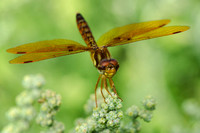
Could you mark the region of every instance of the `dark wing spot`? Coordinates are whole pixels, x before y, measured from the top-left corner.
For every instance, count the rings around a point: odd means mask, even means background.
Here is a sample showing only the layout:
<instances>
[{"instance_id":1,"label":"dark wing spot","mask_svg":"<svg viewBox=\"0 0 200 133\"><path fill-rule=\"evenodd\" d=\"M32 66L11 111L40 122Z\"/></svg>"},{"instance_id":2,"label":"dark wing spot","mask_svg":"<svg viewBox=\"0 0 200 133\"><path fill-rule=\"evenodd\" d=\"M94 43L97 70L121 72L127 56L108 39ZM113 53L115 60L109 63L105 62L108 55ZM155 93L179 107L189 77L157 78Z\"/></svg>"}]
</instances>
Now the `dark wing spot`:
<instances>
[{"instance_id":1,"label":"dark wing spot","mask_svg":"<svg viewBox=\"0 0 200 133\"><path fill-rule=\"evenodd\" d=\"M117 37L115 38L113 39L117 41L121 40L121 37Z\"/></svg>"},{"instance_id":2,"label":"dark wing spot","mask_svg":"<svg viewBox=\"0 0 200 133\"><path fill-rule=\"evenodd\" d=\"M171 34L176 34L181 32L183 31L176 31L178 32L174 32Z\"/></svg>"},{"instance_id":3,"label":"dark wing spot","mask_svg":"<svg viewBox=\"0 0 200 133\"><path fill-rule=\"evenodd\" d=\"M74 50L72 49L67 50L70 52Z\"/></svg>"},{"instance_id":4,"label":"dark wing spot","mask_svg":"<svg viewBox=\"0 0 200 133\"><path fill-rule=\"evenodd\" d=\"M131 38L127 38L128 41L132 39Z\"/></svg>"},{"instance_id":5,"label":"dark wing spot","mask_svg":"<svg viewBox=\"0 0 200 133\"><path fill-rule=\"evenodd\" d=\"M30 63L34 61L32 61L26 61L23 63Z\"/></svg>"},{"instance_id":6,"label":"dark wing spot","mask_svg":"<svg viewBox=\"0 0 200 133\"><path fill-rule=\"evenodd\" d=\"M66 48L73 49L74 46L69 46Z\"/></svg>"},{"instance_id":7,"label":"dark wing spot","mask_svg":"<svg viewBox=\"0 0 200 133\"><path fill-rule=\"evenodd\" d=\"M163 24L157 27L162 27L166 25L167 24Z\"/></svg>"},{"instance_id":8,"label":"dark wing spot","mask_svg":"<svg viewBox=\"0 0 200 133\"><path fill-rule=\"evenodd\" d=\"M69 52L74 51L74 49L73 51L74 46L69 46L67 47Z\"/></svg>"},{"instance_id":9,"label":"dark wing spot","mask_svg":"<svg viewBox=\"0 0 200 133\"><path fill-rule=\"evenodd\" d=\"M27 52L17 52L17 54L25 54Z\"/></svg>"}]
</instances>

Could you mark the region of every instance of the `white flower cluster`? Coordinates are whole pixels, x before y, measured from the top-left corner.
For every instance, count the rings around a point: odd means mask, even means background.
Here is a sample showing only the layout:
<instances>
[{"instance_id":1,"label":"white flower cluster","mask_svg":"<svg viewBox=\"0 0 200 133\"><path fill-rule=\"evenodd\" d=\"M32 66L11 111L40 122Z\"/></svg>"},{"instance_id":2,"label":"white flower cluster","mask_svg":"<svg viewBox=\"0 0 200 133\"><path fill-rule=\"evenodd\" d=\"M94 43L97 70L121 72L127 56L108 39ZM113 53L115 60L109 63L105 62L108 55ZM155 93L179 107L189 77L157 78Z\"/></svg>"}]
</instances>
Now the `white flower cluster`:
<instances>
[{"instance_id":1,"label":"white flower cluster","mask_svg":"<svg viewBox=\"0 0 200 133\"><path fill-rule=\"evenodd\" d=\"M39 132L41 133L64 133L65 128L62 122L59 122L55 120L54 121L53 125L50 126L48 130L44 131Z\"/></svg>"},{"instance_id":2,"label":"white flower cluster","mask_svg":"<svg viewBox=\"0 0 200 133\"><path fill-rule=\"evenodd\" d=\"M41 98L40 98L39 102L41 102L41 106L40 111L35 121L43 127L48 127L50 128L46 131L43 131L43 133L52 133L50 132L56 133L60 133L64 132L65 129L63 124L54 120L54 116L55 116L61 104L61 96L52 91L48 90L46 90L41 94Z\"/></svg>"},{"instance_id":3,"label":"white flower cluster","mask_svg":"<svg viewBox=\"0 0 200 133\"><path fill-rule=\"evenodd\" d=\"M112 94L112 98L109 94L108 96L105 101L106 101L106 103L102 103L101 106L101 108L97 108L93 110L93 115L92 113L93 118L95 121L95 130L98 131L102 131L106 129L108 129L113 132L118 130L118 129L120 125L120 120L122 119L123 115L123 113L121 109L122 107L122 101L116 97L118 96L113 93Z\"/></svg>"},{"instance_id":4,"label":"white flower cluster","mask_svg":"<svg viewBox=\"0 0 200 133\"><path fill-rule=\"evenodd\" d=\"M27 89L22 92L16 97L16 106L11 108L7 113L6 115L8 119L11 122L6 126L5 126L1 132L2 133L20 133L26 131L30 126L31 121L32 121L36 114L36 111L33 106L34 102L37 101L38 97L40 96L41 88L44 84L44 78L40 75L30 75L25 77L23 81L23 86Z\"/></svg>"},{"instance_id":5,"label":"white flower cluster","mask_svg":"<svg viewBox=\"0 0 200 133\"><path fill-rule=\"evenodd\" d=\"M40 113L38 115L36 119L36 120L40 125L44 127L48 127L49 128L45 131L40 132L43 133L63 133L65 129L64 124L53 119L58 110L61 103L61 97L54 92L47 90L42 93L41 89L45 82L44 78L40 75L28 75L30 76L25 76L23 82L22 81L23 87L27 89L25 90L16 97L16 107L12 107L7 113L6 115L10 122L7 126L5 126L1 132L2 133L18 133L27 132L27 131L30 127L30 125L33 120L36 116L36 111L33 105L33 104L37 102L41 103Z\"/></svg>"},{"instance_id":6,"label":"white flower cluster","mask_svg":"<svg viewBox=\"0 0 200 133\"><path fill-rule=\"evenodd\" d=\"M110 95L105 96L107 97L105 101L107 103L104 103L102 99L100 100L101 106L100 104L100 108L94 108L94 96L92 95L85 106L84 106L87 113L91 112L91 108L93 107L93 111L91 116L90 116L85 119L81 119L77 120L76 124L76 128L71 132L74 133L89 133L93 132L108 133L114 133L112 132L119 133L135 133L140 131L141 130L141 126L140 122L138 118L142 119L146 122L150 122L152 118L152 112L155 108L156 104L155 99L150 96L146 97L142 102L143 106L142 110L137 106L134 105L127 109L125 115L129 117L129 122L123 123L122 119L124 116L122 109L121 111L122 105L122 101L119 99L117 97L113 92L111 97ZM87 105L90 104L92 105Z\"/></svg>"},{"instance_id":7,"label":"white flower cluster","mask_svg":"<svg viewBox=\"0 0 200 133\"><path fill-rule=\"evenodd\" d=\"M146 122L150 122L152 118L152 111L155 110L156 103L155 99L150 96L148 96L142 101L143 107L144 108L140 108L134 105L127 109L126 114L131 120L130 123L125 126L121 128L123 132L139 132L141 129L141 125L138 119L138 118L142 119Z\"/></svg>"},{"instance_id":8,"label":"white flower cluster","mask_svg":"<svg viewBox=\"0 0 200 133\"><path fill-rule=\"evenodd\" d=\"M77 125L74 131L73 132L83 133L92 132L115 132L119 129L120 125L120 122L123 117L123 113L121 109L122 107L122 101L119 99L117 97L113 92L112 95L113 96L108 95L105 101L106 101L106 103L102 102L100 106L100 108L94 108L93 111L92 116L89 117L85 120L82 119L77 122ZM87 107L91 107L89 106L84 106ZM92 104L92 106L94 106L93 103ZM87 102L90 103L92 103L91 102Z\"/></svg>"},{"instance_id":9,"label":"white flower cluster","mask_svg":"<svg viewBox=\"0 0 200 133\"><path fill-rule=\"evenodd\" d=\"M22 82L22 83L24 87L24 88L29 89L33 89L38 88L36 89L43 87L44 83L45 85L45 80L41 74L36 74L38 75L29 75L25 76L23 81Z\"/></svg>"}]
</instances>

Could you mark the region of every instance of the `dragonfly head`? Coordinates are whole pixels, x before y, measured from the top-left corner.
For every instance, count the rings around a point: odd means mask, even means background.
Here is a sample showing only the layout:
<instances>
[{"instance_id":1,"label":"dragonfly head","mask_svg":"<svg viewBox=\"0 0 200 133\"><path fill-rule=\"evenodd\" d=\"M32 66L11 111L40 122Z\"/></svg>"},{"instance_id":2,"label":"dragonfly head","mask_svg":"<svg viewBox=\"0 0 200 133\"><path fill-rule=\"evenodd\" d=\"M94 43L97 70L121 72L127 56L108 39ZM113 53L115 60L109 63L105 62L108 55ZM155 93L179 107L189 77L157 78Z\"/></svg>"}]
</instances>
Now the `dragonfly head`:
<instances>
[{"instance_id":1,"label":"dragonfly head","mask_svg":"<svg viewBox=\"0 0 200 133\"><path fill-rule=\"evenodd\" d=\"M112 59L105 59L101 60L101 61L99 65L98 69L100 72L100 73L104 75L108 78L112 78L115 74L117 71L119 67L119 65L117 61L118 60Z\"/></svg>"}]
</instances>

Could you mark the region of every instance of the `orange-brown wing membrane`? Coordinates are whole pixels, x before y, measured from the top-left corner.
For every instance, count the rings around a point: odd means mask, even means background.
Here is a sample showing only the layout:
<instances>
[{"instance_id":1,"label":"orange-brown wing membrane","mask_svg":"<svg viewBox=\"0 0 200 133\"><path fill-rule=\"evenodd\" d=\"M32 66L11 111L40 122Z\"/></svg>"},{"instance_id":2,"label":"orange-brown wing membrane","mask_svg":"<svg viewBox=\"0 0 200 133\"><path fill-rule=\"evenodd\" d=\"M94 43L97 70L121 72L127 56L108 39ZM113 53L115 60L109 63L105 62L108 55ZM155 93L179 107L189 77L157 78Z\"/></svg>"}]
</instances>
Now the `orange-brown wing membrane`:
<instances>
[{"instance_id":1,"label":"orange-brown wing membrane","mask_svg":"<svg viewBox=\"0 0 200 133\"><path fill-rule=\"evenodd\" d=\"M30 43L22 45L12 48L8 49L7 52L15 54L21 54L36 53L47 52L51 52L68 51L66 52L74 51L82 49L83 50L87 49L88 48L76 42L71 40L61 39L56 39L54 40L40 41L38 42Z\"/></svg>"},{"instance_id":2,"label":"orange-brown wing membrane","mask_svg":"<svg viewBox=\"0 0 200 133\"><path fill-rule=\"evenodd\" d=\"M125 44L129 43L143 40L148 39L164 36L170 35L182 32L187 30L190 28L187 26L176 26L162 27L165 25L170 22L168 21L170 20L161 20L157 21L153 21L135 24L129 25L122 27L114 29L108 32L101 37L97 42L98 46L110 47L113 46ZM129 29L129 30L127 29L128 27ZM114 33L115 31L116 33L116 34ZM106 36L107 34L107 38Z\"/></svg>"},{"instance_id":3,"label":"orange-brown wing membrane","mask_svg":"<svg viewBox=\"0 0 200 133\"><path fill-rule=\"evenodd\" d=\"M160 28L147 32L143 34L137 35L132 35L131 33L124 35L123 35L118 38L111 41L107 44L104 46L109 47L119 45L130 43L143 40L159 37L164 36L176 34L187 30L190 28L187 26L167 26L169 27L164 27Z\"/></svg>"},{"instance_id":4,"label":"orange-brown wing membrane","mask_svg":"<svg viewBox=\"0 0 200 133\"><path fill-rule=\"evenodd\" d=\"M19 64L30 63L43 60L53 58L67 55L72 54L83 52L83 50L76 50L78 51L68 52L63 51L59 52L53 52L37 53L32 53L23 55L16 58L10 61L9 62L9 63L14 64Z\"/></svg>"},{"instance_id":5,"label":"orange-brown wing membrane","mask_svg":"<svg viewBox=\"0 0 200 133\"><path fill-rule=\"evenodd\" d=\"M136 36L130 37L131 39L129 40L123 41L119 44L118 42L119 46L120 44L124 44L138 41L149 39L163 36L171 35L175 34L180 33L189 29L189 27L187 26L167 26L169 27L164 27L157 29L151 31L144 34L143 34ZM128 37L129 39L129 36Z\"/></svg>"},{"instance_id":6,"label":"orange-brown wing membrane","mask_svg":"<svg viewBox=\"0 0 200 133\"><path fill-rule=\"evenodd\" d=\"M83 52L89 50L89 48L78 43L70 40L61 39L57 39L55 40L43 41L32 43L26 44L12 48L7 50L7 52L17 54L25 54L10 61L11 64L18 64L29 63L42 60L53 58L66 55L78 53Z\"/></svg>"},{"instance_id":7,"label":"orange-brown wing membrane","mask_svg":"<svg viewBox=\"0 0 200 133\"><path fill-rule=\"evenodd\" d=\"M170 20L166 20L168 19L164 20L161 20L145 22L139 23L131 24L124 26L116 28L113 29L102 35L97 42L97 44L99 47L102 46L115 46L114 44L118 43L122 41L122 39L124 39L126 38L122 38L123 35L123 37L127 37L126 39L129 39L131 37L143 34L150 31L164 26L170 22Z\"/></svg>"}]
</instances>

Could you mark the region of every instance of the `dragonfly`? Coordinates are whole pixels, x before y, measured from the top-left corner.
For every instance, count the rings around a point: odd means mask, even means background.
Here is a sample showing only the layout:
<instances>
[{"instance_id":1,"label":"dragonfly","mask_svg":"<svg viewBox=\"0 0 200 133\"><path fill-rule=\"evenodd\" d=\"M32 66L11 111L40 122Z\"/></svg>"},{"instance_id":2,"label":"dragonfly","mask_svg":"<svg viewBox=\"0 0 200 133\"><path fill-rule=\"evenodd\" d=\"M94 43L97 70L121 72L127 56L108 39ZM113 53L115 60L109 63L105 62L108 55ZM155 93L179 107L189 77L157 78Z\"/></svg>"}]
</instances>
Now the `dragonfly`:
<instances>
[{"instance_id":1,"label":"dragonfly","mask_svg":"<svg viewBox=\"0 0 200 133\"><path fill-rule=\"evenodd\" d=\"M112 96L108 88L110 85L111 90L116 94L118 98L122 100L118 95L112 77L115 75L119 68L119 64L117 60L112 58L110 52L108 51L108 47L111 47L126 44L148 39L180 33L189 29L189 26L165 26L171 21L168 19L158 20L131 24L116 28L112 29L104 34L96 41L95 40L89 27L83 16L77 12L76 17L77 26L80 33L87 46L86 46L74 41L65 39L60 39L48 40L36 42L25 44L12 48L8 49L7 52L15 54L23 54L8 62L12 64L22 64L31 63L52 58L68 55L75 54L87 51L90 52L90 56L92 61L94 65L97 69L100 74L97 80L95 87L95 101L96 107L98 107L97 102L97 89L100 81L100 91L102 96L105 102L105 97L102 90L105 88L108 94Z\"/></svg>"}]
</instances>

